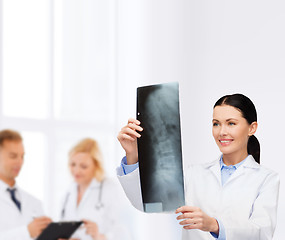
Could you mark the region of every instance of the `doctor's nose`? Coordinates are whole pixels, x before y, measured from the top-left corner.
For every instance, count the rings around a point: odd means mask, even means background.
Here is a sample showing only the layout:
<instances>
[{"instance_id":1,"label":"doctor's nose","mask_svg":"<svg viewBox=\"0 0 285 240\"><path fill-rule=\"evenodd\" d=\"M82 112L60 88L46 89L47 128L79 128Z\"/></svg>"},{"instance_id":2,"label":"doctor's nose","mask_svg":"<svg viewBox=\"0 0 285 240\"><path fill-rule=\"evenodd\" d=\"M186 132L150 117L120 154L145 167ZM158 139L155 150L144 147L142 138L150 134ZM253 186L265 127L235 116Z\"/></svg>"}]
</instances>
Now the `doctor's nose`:
<instances>
[{"instance_id":1,"label":"doctor's nose","mask_svg":"<svg viewBox=\"0 0 285 240\"><path fill-rule=\"evenodd\" d=\"M219 135L222 136L226 136L227 134L227 127L222 125L220 129Z\"/></svg>"},{"instance_id":2,"label":"doctor's nose","mask_svg":"<svg viewBox=\"0 0 285 240\"><path fill-rule=\"evenodd\" d=\"M79 167L75 166L72 166L71 168L71 172L74 174L78 174L80 171Z\"/></svg>"},{"instance_id":3,"label":"doctor's nose","mask_svg":"<svg viewBox=\"0 0 285 240\"><path fill-rule=\"evenodd\" d=\"M17 156L15 159L14 163L17 165L22 165L24 160L22 156Z\"/></svg>"}]
</instances>

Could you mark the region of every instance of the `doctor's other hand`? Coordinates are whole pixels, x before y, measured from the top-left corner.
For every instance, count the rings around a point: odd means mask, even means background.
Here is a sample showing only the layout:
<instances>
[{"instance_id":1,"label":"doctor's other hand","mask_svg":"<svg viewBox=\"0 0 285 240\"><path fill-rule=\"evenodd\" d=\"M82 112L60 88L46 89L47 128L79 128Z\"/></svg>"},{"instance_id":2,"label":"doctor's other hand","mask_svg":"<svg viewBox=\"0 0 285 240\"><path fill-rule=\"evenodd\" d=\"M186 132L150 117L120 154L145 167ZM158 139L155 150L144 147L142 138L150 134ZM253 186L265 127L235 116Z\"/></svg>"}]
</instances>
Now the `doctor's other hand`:
<instances>
[{"instance_id":1,"label":"doctor's other hand","mask_svg":"<svg viewBox=\"0 0 285 240\"><path fill-rule=\"evenodd\" d=\"M137 163L138 161L137 138L141 138L141 136L137 131L141 132L142 130L143 132L143 128L139 126L140 122L136 119L130 118L127 125L122 128L117 137L121 145L125 151L126 153L127 163L128 165Z\"/></svg>"},{"instance_id":2,"label":"doctor's other hand","mask_svg":"<svg viewBox=\"0 0 285 240\"><path fill-rule=\"evenodd\" d=\"M44 217L39 217L35 218L32 222L29 223L28 228L29 233L31 237L31 238L35 238L39 236L42 232L52 221L49 217L42 216Z\"/></svg>"},{"instance_id":3,"label":"doctor's other hand","mask_svg":"<svg viewBox=\"0 0 285 240\"><path fill-rule=\"evenodd\" d=\"M178 208L175 213L180 213L182 214L177 217L177 220L183 220L178 224L183 225L184 230L185 229L199 229L203 231L211 232L216 234L219 235L219 227L218 223L216 219L209 216L203 212L200 208L191 206L183 206L179 208Z\"/></svg>"},{"instance_id":4,"label":"doctor's other hand","mask_svg":"<svg viewBox=\"0 0 285 240\"><path fill-rule=\"evenodd\" d=\"M89 220L83 219L84 225L84 226L86 229L86 233L92 237L93 239L94 240L104 240L106 239L104 235L99 233L98 225L96 223Z\"/></svg>"}]
</instances>

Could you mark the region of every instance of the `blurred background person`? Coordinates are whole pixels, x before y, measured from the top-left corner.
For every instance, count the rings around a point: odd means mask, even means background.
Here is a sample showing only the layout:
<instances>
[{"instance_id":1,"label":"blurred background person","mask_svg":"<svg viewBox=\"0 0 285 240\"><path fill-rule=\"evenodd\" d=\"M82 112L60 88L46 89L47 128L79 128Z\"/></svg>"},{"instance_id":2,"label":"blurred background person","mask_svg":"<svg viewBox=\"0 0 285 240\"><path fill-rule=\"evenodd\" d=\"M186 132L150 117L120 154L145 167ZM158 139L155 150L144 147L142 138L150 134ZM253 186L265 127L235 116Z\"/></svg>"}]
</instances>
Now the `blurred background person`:
<instances>
[{"instance_id":1,"label":"blurred background person","mask_svg":"<svg viewBox=\"0 0 285 240\"><path fill-rule=\"evenodd\" d=\"M72 238L83 240L99 240L130 239L128 233L122 224L120 224L120 212L123 205L119 186L112 180L105 176L102 159L102 155L97 142L91 138L87 138L82 140L71 149L69 153L69 169L74 181L65 195L62 208L61 215L62 220L67 221L84 221L83 225L73 234Z\"/></svg>"},{"instance_id":2,"label":"blurred background person","mask_svg":"<svg viewBox=\"0 0 285 240\"><path fill-rule=\"evenodd\" d=\"M24 161L24 149L22 137L17 131L9 130L2 130L0 133L0 214L0 240L29 240L38 237L51 221L51 219L43 216L43 211L41 202L20 188L16 182L16 179L20 172Z\"/></svg>"}]
</instances>

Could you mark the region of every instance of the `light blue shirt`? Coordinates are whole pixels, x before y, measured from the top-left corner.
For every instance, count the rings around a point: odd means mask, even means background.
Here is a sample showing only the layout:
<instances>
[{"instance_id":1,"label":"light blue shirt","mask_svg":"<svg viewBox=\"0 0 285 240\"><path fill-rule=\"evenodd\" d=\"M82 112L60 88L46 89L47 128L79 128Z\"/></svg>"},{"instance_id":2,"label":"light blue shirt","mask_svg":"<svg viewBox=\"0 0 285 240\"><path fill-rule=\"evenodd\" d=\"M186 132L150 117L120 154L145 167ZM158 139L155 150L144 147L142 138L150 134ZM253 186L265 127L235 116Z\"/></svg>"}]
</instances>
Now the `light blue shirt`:
<instances>
[{"instance_id":1,"label":"light blue shirt","mask_svg":"<svg viewBox=\"0 0 285 240\"><path fill-rule=\"evenodd\" d=\"M245 159L242 161L234 165L230 165L228 166L224 164L222 156L221 155L220 161L221 173L221 177L222 187L225 184L230 177L235 171L238 167L244 163Z\"/></svg>"},{"instance_id":2,"label":"light blue shirt","mask_svg":"<svg viewBox=\"0 0 285 240\"><path fill-rule=\"evenodd\" d=\"M222 186L225 184L230 177L236 170L240 165L242 165L245 160L245 159L237 164L228 166L224 164L223 160L223 156L222 155L220 159L221 175L221 180ZM136 169L138 168L138 163L130 165L127 165L127 163L126 156L122 159L121 164L121 175L126 175L132 172ZM219 236L218 236L214 233L211 232L211 235L218 240L226 240L225 228L224 228L223 224L220 220L216 218L217 221L219 226Z\"/></svg>"},{"instance_id":3,"label":"light blue shirt","mask_svg":"<svg viewBox=\"0 0 285 240\"><path fill-rule=\"evenodd\" d=\"M123 174L121 175L126 175L132 172L137 168L138 168L138 161L136 164L128 165L127 166L127 161L126 156L122 159L121 164L121 171Z\"/></svg>"}]
</instances>

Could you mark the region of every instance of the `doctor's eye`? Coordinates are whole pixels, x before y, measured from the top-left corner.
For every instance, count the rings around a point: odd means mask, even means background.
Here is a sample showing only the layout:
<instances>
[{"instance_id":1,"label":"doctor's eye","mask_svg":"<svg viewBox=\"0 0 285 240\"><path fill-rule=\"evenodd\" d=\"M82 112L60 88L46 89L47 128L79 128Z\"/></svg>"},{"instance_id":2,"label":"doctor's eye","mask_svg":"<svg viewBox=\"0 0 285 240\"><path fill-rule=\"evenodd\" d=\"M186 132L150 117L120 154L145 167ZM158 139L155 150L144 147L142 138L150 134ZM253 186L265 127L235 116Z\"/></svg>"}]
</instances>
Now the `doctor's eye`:
<instances>
[{"instance_id":1,"label":"doctor's eye","mask_svg":"<svg viewBox=\"0 0 285 240\"><path fill-rule=\"evenodd\" d=\"M213 127L218 126L220 125L216 122L214 122L213 125Z\"/></svg>"},{"instance_id":2,"label":"doctor's eye","mask_svg":"<svg viewBox=\"0 0 285 240\"><path fill-rule=\"evenodd\" d=\"M233 122L229 122L229 125L232 126L236 125L237 124Z\"/></svg>"},{"instance_id":3,"label":"doctor's eye","mask_svg":"<svg viewBox=\"0 0 285 240\"><path fill-rule=\"evenodd\" d=\"M17 154L13 153L10 153L9 156L11 159L16 159L17 158Z\"/></svg>"}]
</instances>

